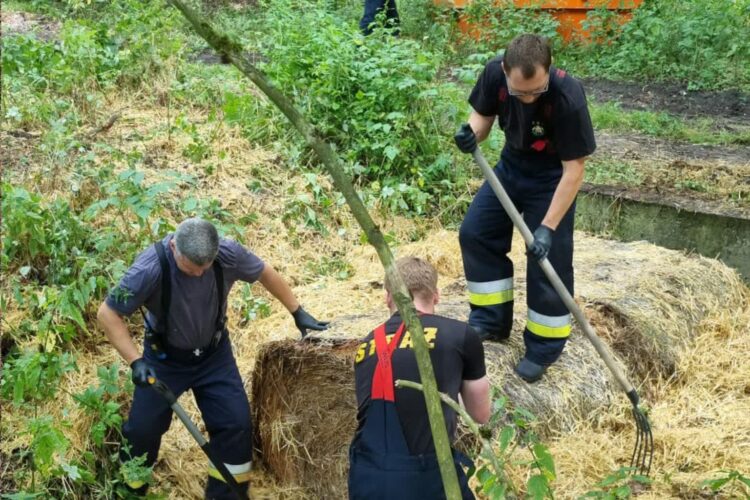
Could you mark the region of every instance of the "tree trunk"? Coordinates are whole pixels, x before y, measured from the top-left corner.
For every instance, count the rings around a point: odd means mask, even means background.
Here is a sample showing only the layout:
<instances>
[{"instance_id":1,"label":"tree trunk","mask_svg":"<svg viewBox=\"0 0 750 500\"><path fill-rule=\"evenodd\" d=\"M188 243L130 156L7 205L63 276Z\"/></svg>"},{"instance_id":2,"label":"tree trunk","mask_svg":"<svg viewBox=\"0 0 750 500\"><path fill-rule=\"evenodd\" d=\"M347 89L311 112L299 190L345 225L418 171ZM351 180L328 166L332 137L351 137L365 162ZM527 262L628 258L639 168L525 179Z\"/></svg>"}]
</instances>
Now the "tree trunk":
<instances>
[{"instance_id":1,"label":"tree trunk","mask_svg":"<svg viewBox=\"0 0 750 500\"><path fill-rule=\"evenodd\" d=\"M218 32L195 11L180 0L169 0L185 17L201 37L256 84L285 115L315 152L332 178L336 187L343 195L353 214L365 233L369 243L375 247L389 280L395 287L393 298L413 340L413 346L422 383L432 435L447 499L460 499L461 495L441 406L441 402L427 344L424 338L422 326L404 283L396 269L392 253L379 229L375 224L346 174L340 160L328 144L319 137L315 129L301 114L284 94L272 84L266 76L243 54L241 46Z\"/></svg>"}]
</instances>

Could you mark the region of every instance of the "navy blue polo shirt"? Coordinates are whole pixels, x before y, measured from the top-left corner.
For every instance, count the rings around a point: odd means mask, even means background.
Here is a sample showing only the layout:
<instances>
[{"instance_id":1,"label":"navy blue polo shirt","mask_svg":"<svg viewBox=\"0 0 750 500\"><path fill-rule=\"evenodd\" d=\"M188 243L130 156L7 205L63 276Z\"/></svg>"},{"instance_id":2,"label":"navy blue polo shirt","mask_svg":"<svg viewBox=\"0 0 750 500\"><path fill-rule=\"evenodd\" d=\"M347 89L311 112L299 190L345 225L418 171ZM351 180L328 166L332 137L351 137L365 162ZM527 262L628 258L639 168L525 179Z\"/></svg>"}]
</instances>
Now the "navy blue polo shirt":
<instances>
[{"instance_id":1,"label":"navy blue polo shirt","mask_svg":"<svg viewBox=\"0 0 750 500\"><path fill-rule=\"evenodd\" d=\"M505 134L505 146L503 154L516 158L549 164L581 158L592 154L596 148L593 128L587 105L585 93L581 83L563 70L551 66L549 88L534 103L526 104L508 93L506 77L501 65L503 56L498 56L487 63L469 97L469 101L475 111L484 116L498 116L498 124Z\"/></svg>"},{"instance_id":2,"label":"navy blue polo shirt","mask_svg":"<svg viewBox=\"0 0 750 500\"><path fill-rule=\"evenodd\" d=\"M203 347L209 343L215 333L219 301L213 267L208 268L200 277L189 276L180 271L175 262L169 243L174 236L170 234L162 240L171 273L171 302L168 321L169 331L166 338L169 344L180 349L191 349ZM161 267L155 249L151 246L138 256L116 287L111 290L106 300L108 306L123 316L129 316L141 306L145 306L149 323L156 328L163 314L161 306ZM217 259L222 267L224 282L224 315L227 307L226 299L235 281L256 282L259 278L265 265L261 259L238 243L221 237Z\"/></svg>"}]
</instances>

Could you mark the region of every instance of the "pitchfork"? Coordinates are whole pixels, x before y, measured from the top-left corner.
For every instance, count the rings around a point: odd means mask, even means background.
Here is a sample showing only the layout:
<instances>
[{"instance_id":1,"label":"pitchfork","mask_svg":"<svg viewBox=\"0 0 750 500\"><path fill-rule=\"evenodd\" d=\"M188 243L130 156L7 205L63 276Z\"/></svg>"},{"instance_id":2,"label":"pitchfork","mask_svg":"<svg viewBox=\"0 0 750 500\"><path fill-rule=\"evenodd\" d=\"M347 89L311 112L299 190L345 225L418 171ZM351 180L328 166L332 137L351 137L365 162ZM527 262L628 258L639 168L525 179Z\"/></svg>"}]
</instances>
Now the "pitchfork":
<instances>
[{"instance_id":1,"label":"pitchfork","mask_svg":"<svg viewBox=\"0 0 750 500\"><path fill-rule=\"evenodd\" d=\"M636 424L637 431L635 445L630 464L631 473L648 476L650 469L654 451L652 430L647 417L639 407L639 397L635 388L614 361L577 304L563 283L547 258L545 257L539 263L543 271L598 353L619 383L632 404L632 411ZM534 237L478 147L471 154L502 205L514 224L521 233L528 247L532 244Z\"/></svg>"},{"instance_id":2,"label":"pitchfork","mask_svg":"<svg viewBox=\"0 0 750 500\"><path fill-rule=\"evenodd\" d=\"M243 491L243 489L237 482L235 478L223 462L215 457L211 450L209 443L178 402L176 396L164 382L153 377L149 377L148 381L152 388L158 392L164 398L198 444L213 465L218 471L224 480L229 486L238 500L243 500L250 499L249 492Z\"/></svg>"}]
</instances>

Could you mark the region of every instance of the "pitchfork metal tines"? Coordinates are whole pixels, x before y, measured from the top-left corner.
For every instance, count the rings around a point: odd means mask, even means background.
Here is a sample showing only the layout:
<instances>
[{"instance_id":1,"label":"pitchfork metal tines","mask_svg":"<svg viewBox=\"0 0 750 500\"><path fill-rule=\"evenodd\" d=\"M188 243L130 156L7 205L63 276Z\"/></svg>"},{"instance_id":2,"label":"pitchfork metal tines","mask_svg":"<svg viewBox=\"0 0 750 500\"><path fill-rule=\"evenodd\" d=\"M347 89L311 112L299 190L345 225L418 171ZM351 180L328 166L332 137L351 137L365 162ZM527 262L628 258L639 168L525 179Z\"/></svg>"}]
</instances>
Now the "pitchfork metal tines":
<instances>
[{"instance_id":1,"label":"pitchfork metal tines","mask_svg":"<svg viewBox=\"0 0 750 500\"><path fill-rule=\"evenodd\" d=\"M653 436L650 423L646 415L638 406L639 398L637 393L634 389L626 393L633 405L632 411L636 424L636 428L637 432L635 445L631 459L630 467L632 474L638 474L648 476L650 471L654 451L653 442Z\"/></svg>"}]
</instances>

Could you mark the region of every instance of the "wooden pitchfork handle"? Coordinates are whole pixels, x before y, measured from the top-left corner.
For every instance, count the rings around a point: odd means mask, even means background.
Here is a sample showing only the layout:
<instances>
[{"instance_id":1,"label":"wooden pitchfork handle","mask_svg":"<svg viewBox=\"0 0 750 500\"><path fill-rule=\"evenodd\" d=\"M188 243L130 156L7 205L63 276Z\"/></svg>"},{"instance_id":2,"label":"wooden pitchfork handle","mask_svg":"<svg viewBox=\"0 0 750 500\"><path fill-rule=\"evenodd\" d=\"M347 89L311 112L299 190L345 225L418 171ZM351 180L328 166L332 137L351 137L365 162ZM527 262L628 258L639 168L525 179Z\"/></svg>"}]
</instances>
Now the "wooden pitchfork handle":
<instances>
[{"instance_id":1,"label":"wooden pitchfork handle","mask_svg":"<svg viewBox=\"0 0 750 500\"><path fill-rule=\"evenodd\" d=\"M149 377L148 381L152 388L164 397L172 409L185 426L214 466L219 472L225 481L231 488L239 500L245 500L250 498L248 493L244 491L222 461L213 456L209 443L178 402L174 394L165 383L153 377Z\"/></svg>"},{"instance_id":2,"label":"wooden pitchfork handle","mask_svg":"<svg viewBox=\"0 0 750 500\"><path fill-rule=\"evenodd\" d=\"M626 376L618 366L595 332L582 311L563 283L547 258L546 257L538 262L550 282L578 323L606 365L613 374L633 405L637 407L639 403L639 397L635 389ZM485 178L492 188L504 209L511 219L516 228L521 232L527 247L532 245L534 238L531 232L490 166L478 146L472 153L474 159L482 171Z\"/></svg>"}]
</instances>

